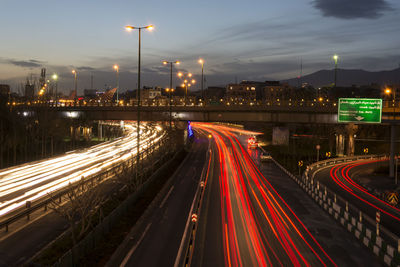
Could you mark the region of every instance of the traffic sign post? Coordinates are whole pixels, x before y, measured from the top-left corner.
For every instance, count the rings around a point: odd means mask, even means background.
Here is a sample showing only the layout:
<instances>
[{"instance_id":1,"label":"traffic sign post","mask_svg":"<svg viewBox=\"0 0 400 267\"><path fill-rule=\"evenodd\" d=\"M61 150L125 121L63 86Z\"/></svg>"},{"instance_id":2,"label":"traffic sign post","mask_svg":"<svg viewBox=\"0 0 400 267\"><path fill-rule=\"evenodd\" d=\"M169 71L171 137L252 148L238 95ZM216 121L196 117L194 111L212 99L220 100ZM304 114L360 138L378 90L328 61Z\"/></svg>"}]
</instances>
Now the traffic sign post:
<instances>
[{"instance_id":1,"label":"traffic sign post","mask_svg":"<svg viewBox=\"0 0 400 267\"><path fill-rule=\"evenodd\" d=\"M301 175L301 167L302 167L304 163L301 159L299 162L298 160L298 164L299 178Z\"/></svg>"},{"instance_id":2,"label":"traffic sign post","mask_svg":"<svg viewBox=\"0 0 400 267\"><path fill-rule=\"evenodd\" d=\"M379 236L379 231L380 217L380 213L378 210L376 213L376 235Z\"/></svg>"},{"instance_id":3,"label":"traffic sign post","mask_svg":"<svg viewBox=\"0 0 400 267\"><path fill-rule=\"evenodd\" d=\"M399 158L398 160L397 156L394 160L395 163L394 168L394 182L397 186L397 166Z\"/></svg>"},{"instance_id":4,"label":"traffic sign post","mask_svg":"<svg viewBox=\"0 0 400 267\"><path fill-rule=\"evenodd\" d=\"M338 122L341 123L351 122L352 123L381 123L382 111L382 99L353 98L339 98L338 113Z\"/></svg>"}]
</instances>

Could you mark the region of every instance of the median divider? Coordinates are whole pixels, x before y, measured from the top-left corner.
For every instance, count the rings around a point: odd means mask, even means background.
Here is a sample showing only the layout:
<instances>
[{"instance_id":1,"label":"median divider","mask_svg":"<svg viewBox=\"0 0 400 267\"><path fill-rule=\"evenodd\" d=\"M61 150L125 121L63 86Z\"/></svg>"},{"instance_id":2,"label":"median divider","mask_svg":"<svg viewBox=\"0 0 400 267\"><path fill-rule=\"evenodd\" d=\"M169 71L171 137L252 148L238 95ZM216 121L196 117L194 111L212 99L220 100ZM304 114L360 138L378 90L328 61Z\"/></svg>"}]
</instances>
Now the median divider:
<instances>
[{"instance_id":1,"label":"median divider","mask_svg":"<svg viewBox=\"0 0 400 267\"><path fill-rule=\"evenodd\" d=\"M398 236L381 226L379 226L379 234L374 228L375 220L362 213L358 208L350 204L344 199L332 192L324 185L319 182L315 182L313 178L309 177L310 171L318 168L343 162L353 161L361 159L370 159L383 158L379 155L371 156L359 156L346 158L332 159L319 162L313 164L307 168L302 177L295 176L287 170L278 162L272 158L272 161L284 172L291 178L324 210L330 214L341 225L348 231L354 235L356 239L366 246L388 266L400 267L400 240Z\"/></svg>"}]
</instances>

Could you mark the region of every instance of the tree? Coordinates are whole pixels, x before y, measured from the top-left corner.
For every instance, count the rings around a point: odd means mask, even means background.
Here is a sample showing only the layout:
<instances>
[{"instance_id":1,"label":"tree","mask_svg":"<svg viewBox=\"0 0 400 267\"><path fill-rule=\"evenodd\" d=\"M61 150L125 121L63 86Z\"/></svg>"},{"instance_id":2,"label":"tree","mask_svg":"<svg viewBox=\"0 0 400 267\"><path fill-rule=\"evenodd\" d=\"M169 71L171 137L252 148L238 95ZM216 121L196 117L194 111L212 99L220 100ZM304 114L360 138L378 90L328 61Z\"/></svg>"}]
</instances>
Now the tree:
<instances>
[{"instance_id":1,"label":"tree","mask_svg":"<svg viewBox=\"0 0 400 267\"><path fill-rule=\"evenodd\" d=\"M70 183L67 188L67 194L62 198L57 198L55 194L50 194L50 201L49 208L68 221L70 228L73 245L76 245L79 240L85 235L88 230L92 228L94 219L101 209L105 199L99 187L93 182L86 181L82 178L81 180L72 184Z\"/></svg>"}]
</instances>

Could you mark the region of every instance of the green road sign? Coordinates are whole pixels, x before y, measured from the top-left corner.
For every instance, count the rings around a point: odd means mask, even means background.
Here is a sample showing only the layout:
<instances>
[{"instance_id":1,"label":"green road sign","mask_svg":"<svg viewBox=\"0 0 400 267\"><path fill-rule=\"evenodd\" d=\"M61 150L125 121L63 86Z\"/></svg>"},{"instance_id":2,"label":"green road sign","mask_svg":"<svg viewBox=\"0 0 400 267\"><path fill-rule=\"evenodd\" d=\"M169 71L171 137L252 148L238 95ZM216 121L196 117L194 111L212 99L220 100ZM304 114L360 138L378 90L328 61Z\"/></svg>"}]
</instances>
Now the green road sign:
<instances>
[{"instance_id":1,"label":"green road sign","mask_svg":"<svg viewBox=\"0 0 400 267\"><path fill-rule=\"evenodd\" d=\"M380 123L382 114L382 99L376 99L354 98L339 98L338 115L338 122L369 123Z\"/></svg>"}]
</instances>

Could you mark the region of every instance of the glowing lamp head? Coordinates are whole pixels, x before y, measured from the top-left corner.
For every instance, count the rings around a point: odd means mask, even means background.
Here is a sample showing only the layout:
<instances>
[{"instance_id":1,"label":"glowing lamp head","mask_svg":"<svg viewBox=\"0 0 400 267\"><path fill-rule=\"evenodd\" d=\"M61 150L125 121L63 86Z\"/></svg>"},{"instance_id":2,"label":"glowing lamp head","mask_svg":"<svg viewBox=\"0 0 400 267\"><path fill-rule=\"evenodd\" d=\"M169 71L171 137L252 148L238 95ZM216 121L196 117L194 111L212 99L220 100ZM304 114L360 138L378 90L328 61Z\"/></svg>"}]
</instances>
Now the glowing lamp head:
<instances>
[{"instance_id":1,"label":"glowing lamp head","mask_svg":"<svg viewBox=\"0 0 400 267\"><path fill-rule=\"evenodd\" d=\"M194 84L196 81L193 79L191 82Z\"/></svg>"},{"instance_id":2,"label":"glowing lamp head","mask_svg":"<svg viewBox=\"0 0 400 267\"><path fill-rule=\"evenodd\" d=\"M179 65L180 63L180 61L174 61L176 62L174 63Z\"/></svg>"},{"instance_id":3,"label":"glowing lamp head","mask_svg":"<svg viewBox=\"0 0 400 267\"><path fill-rule=\"evenodd\" d=\"M154 25L149 25L144 28L149 29L147 30L152 31L154 29Z\"/></svg>"},{"instance_id":4,"label":"glowing lamp head","mask_svg":"<svg viewBox=\"0 0 400 267\"><path fill-rule=\"evenodd\" d=\"M204 60L203 59L199 59L198 62L198 63L203 65L204 64Z\"/></svg>"},{"instance_id":5,"label":"glowing lamp head","mask_svg":"<svg viewBox=\"0 0 400 267\"><path fill-rule=\"evenodd\" d=\"M192 73L188 73L188 77L192 77Z\"/></svg>"},{"instance_id":6,"label":"glowing lamp head","mask_svg":"<svg viewBox=\"0 0 400 267\"><path fill-rule=\"evenodd\" d=\"M390 95L392 91L390 90L392 89L387 88L385 89L385 93L389 95L389 93Z\"/></svg>"},{"instance_id":7,"label":"glowing lamp head","mask_svg":"<svg viewBox=\"0 0 400 267\"><path fill-rule=\"evenodd\" d=\"M119 66L115 64L113 67L117 72L119 70Z\"/></svg>"},{"instance_id":8,"label":"glowing lamp head","mask_svg":"<svg viewBox=\"0 0 400 267\"><path fill-rule=\"evenodd\" d=\"M58 79L58 75L57 74L53 74L52 77L53 80L57 81Z\"/></svg>"},{"instance_id":9,"label":"glowing lamp head","mask_svg":"<svg viewBox=\"0 0 400 267\"><path fill-rule=\"evenodd\" d=\"M163 61L164 66L165 65L168 64L168 61Z\"/></svg>"},{"instance_id":10,"label":"glowing lamp head","mask_svg":"<svg viewBox=\"0 0 400 267\"><path fill-rule=\"evenodd\" d=\"M178 77L182 77L183 74L180 72L176 75L178 75Z\"/></svg>"},{"instance_id":11,"label":"glowing lamp head","mask_svg":"<svg viewBox=\"0 0 400 267\"><path fill-rule=\"evenodd\" d=\"M76 74L76 70L72 70L72 74Z\"/></svg>"},{"instance_id":12,"label":"glowing lamp head","mask_svg":"<svg viewBox=\"0 0 400 267\"><path fill-rule=\"evenodd\" d=\"M337 62L339 57L336 53L333 57L334 61Z\"/></svg>"},{"instance_id":13,"label":"glowing lamp head","mask_svg":"<svg viewBox=\"0 0 400 267\"><path fill-rule=\"evenodd\" d=\"M131 31L135 29L135 27L128 25L126 26L125 27L126 31L130 32Z\"/></svg>"}]
</instances>

